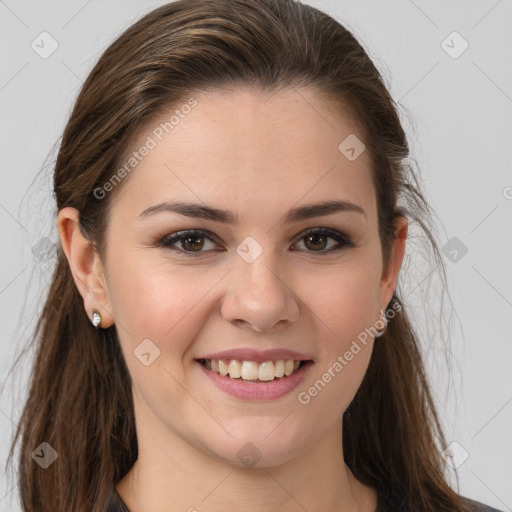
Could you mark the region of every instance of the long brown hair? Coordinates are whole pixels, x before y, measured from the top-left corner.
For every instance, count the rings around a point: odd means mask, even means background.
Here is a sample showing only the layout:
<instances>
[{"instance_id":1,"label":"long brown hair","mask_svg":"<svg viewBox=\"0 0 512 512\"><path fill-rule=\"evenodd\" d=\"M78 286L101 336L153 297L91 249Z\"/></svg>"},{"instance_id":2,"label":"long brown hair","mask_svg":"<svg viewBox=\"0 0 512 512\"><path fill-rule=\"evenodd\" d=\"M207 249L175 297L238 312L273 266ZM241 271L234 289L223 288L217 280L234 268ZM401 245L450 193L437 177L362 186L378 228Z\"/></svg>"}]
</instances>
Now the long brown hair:
<instances>
[{"instance_id":1,"label":"long brown hair","mask_svg":"<svg viewBox=\"0 0 512 512\"><path fill-rule=\"evenodd\" d=\"M293 0L182 0L158 7L135 23L107 48L83 84L62 137L54 172L54 192L58 210L69 205L80 211L80 226L100 255L104 255L106 226L113 193L101 197L95 192L113 177L143 125L201 90L252 86L268 91L308 85L347 108L359 126L371 161L378 208L379 234L386 266L394 238L394 220L401 215L422 227L441 272L443 263L429 224L431 212L409 160L408 143L394 103L375 65L351 32L325 13ZM28 395L11 448L10 461L16 444L21 441L18 466L21 501L25 512L103 511L110 488L130 470L138 455L131 382L114 327L97 330L90 323L64 253L60 246L50 288L32 339L36 349ZM392 301L401 307L376 345L364 381L343 417L344 458L356 477L364 483L390 495L415 512L467 511L464 499L449 487L441 451L446 445L424 369L418 337L408 319L405 302L397 288ZM58 461L44 471L30 455L44 441L58 452Z\"/></svg>"}]
</instances>

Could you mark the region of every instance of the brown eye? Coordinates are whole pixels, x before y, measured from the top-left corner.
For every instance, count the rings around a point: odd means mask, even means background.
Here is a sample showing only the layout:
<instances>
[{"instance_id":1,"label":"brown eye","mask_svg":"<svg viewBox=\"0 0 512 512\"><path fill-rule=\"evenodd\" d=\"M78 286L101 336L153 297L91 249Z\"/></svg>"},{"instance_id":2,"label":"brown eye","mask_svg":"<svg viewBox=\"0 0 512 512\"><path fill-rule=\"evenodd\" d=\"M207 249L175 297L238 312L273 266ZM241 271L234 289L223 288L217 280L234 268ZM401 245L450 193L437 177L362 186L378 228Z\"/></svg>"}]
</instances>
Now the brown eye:
<instances>
[{"instance_id":1,"label":"brown eye","mask_svg":"<svg viewBox=\"0 0 512 512\"><path fill-rule=\"evenodd\" d=\"M216 245L214 240L204 232L195 230L190 231L185 231L174 233L165 237L164 239L160 241L160 245L183 254L195 256L215 250ZM201 250L206 246L207 250ZM210 243L211 247L208 247L208 243Z\"/></svg>"},{"instance_id":2,"label":"brown eye","mask_svg":"<svg viewBox=\"0 0 512 512\"><path fill-rule=\"evenodd\" d=\"M198 236L188 236L186 237L181 239L182 248L186 250L190 250L194 251L199 250L204 246L204 237Z\"/></svg>"},{"instance_id":3,"label":"brown eye","mask_svg":"<svg viewBox=\"0 0 512 512\"><path fill-rule=\"evenodd\" d=\"M189 230L174 233L165 237L160 241L159 245L170 249L183 256L199 256L204 255L213 251L218 252L217 245L213 236L209 236L206 232L199 230ZM344 233L325 228L318 228L316 229L311 229L301 234L299 240L296 244L302 242L305 248L299 250L312 253L315 252L322 254L329 253L349 247L356 247Z\"/></svg>"},{"instance_id":4,"label":"brown eye","mask_svg":"<svg viewBox=\"0 0 512 512\"><path fill-rule=\"evenodd\" d=\"M327 243L328 237L322 234L314 234L308 235L304 238L306 247L313 250L320 250L325 248L328 242Z\"/></svg>"},{"instance_id":5,"label":"brown eye","mask_svg":"<svg viewBox=\"0 0 512 512\"><path fill-rule=\"evenodd\" d=\"M308 252L321 252L325 253L338 250L347 247L354 247L354 245L347 236L340 232L324 228L320 228L318 229L310 230L301 236L299 241L304 241L304 245ZM337 243L329 245L328 239L335 240Z\"/></svg>"}]
</instances>

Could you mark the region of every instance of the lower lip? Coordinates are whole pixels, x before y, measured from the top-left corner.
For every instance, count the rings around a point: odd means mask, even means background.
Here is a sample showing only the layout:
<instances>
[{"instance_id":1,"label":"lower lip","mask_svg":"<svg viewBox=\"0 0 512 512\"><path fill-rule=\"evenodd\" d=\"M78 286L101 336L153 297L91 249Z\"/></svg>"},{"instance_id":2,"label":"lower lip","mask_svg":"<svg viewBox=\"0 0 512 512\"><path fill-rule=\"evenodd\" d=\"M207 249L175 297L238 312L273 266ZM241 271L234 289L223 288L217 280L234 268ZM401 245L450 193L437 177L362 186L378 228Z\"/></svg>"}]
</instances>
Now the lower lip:
<instances>
[{"instance_id":1,"label":"lower lip","mask_svg":"<svg viewBox=\"0 0 512 512\"><path fill-rule=\"evenodd\" d=\"M214 384L221 390L234 397L245 400L259 401L276 399L287 394L299 386L309 369L314 363L309 361L290 376L267 382L255 382L233 379L227 376L223 376L208 369L200 363L197 362L201 370L210 380Z\"/></svg>"}]
</instances>

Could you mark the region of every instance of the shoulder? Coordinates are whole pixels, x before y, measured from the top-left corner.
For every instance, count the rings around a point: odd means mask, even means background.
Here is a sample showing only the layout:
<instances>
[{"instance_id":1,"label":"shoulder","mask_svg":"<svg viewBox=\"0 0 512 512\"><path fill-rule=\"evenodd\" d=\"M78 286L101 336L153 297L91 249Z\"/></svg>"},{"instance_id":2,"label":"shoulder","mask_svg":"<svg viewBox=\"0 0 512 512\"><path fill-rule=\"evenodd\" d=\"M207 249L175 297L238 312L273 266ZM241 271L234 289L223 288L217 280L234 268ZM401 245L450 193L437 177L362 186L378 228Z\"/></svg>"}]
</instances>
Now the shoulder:
<instances>
[{"instance_id":1,"label":"shoulder","mask_svg":"<svg viewBox=\"0 0 512 512\"><path fill-rule=\"evenodd\" d=\"M114 488L111 493L109 501L105 512L129 512L129 510L124 503ZM481 503L482 502L475 501L468 498L464 498L467 504L471 506L472 512L503 512L503 511L496 509ZM396 503L392 502L387 498L382 495L380 497L378 511L387 512L396 511Z\"/></svg>"},{"instance_id":2,"label":"shoulder","mask_svg":"<svg viewBox=\"0 0 512 512\"><path fill-rule=\"evenodd\" d=\"M106 507L105 512L129 512L129 510L122 500L114 487L111 491L108 502Z\"/></svg>"},{"instance_id":3,"label":"shoulder","mask_svg":"<svg viewBox=\"0 0 512 512\"><path fill-rule=\"evenodd\" d=\"M473 511L476 512L503 512L503 511L493 508L482 503L477 501L472 500L468 498L465 498L466 502L471 506Z\"/></svg>"},{"instance_id":4,"label":"shoulder","mask_svg":"<svg viewBox=\"0 0 512 512\"><path fill-rule=\"evenodd\" d=\"M413 512L406 506L400 500L395 497L391 496L386 492L379 492L378 505L377 512ZM463 496L462 497L471 512L505 512L491 507L482 503Z\"/></svg>"}]
</instances>

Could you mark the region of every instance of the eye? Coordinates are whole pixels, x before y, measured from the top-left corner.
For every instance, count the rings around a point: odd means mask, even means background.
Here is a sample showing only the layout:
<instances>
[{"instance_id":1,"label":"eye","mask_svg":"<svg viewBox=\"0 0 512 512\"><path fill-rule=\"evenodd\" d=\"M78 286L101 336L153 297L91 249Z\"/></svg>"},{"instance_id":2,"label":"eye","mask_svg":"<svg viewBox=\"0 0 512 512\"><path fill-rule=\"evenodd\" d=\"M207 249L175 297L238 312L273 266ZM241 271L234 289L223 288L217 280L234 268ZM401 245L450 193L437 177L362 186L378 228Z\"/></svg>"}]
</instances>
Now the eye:
<instances>
[{"instance_id":1,"label":"eye","mask_svg":"<svg viewBox=\"0 0 512 512\"><path fill-rule=\"evenodd\" d=\"M301 233L299 241L300 242L304 241L304 246L309 250L306 252L319 252L328 253L339 250L345 247L353 247L355 246L347 236L338 231L325 228L314 228ZM333 239L338 243L329 246L328 239Z\"/></svg>"},{"instance_id":2,"label":"eye","mask_svg":"<svg viewBox=\"0 0 512 512\"><path fill-rule=\"evenodd\" d=\"M162 246L193 256L197 255L193 253L199 253L208 252L202 250L208 243L205 244L205 239L213 245L210 249L214 250L215 244L214 239L206 234L206 232L199 230L188 230L171 234L165 237L160 243ZM177 244L181 247L173 247Z\"/></svg>"},{"instance_id":3,"label":"eye","mask_svg":"<svg viewBox=\"0 0 512 512\"><path fill-rule=\"evenodd\" d=\"M174 233L165 237L160 241L159 245L170 249L187 256L199 256L203 253L207 253L212 251L219 252L216 248L216 237L201 230L187 230ZM298 241L295 245L302 242L306 248L306 252L313 252L328 253L342 249L346 247L355 247L355 244L344 234L335 230L324 228L313 228L301 233ZM334 240L336 243L329 245L328 239Z\"/></svg>"}]
</instances>

